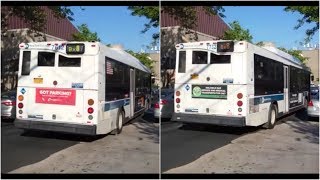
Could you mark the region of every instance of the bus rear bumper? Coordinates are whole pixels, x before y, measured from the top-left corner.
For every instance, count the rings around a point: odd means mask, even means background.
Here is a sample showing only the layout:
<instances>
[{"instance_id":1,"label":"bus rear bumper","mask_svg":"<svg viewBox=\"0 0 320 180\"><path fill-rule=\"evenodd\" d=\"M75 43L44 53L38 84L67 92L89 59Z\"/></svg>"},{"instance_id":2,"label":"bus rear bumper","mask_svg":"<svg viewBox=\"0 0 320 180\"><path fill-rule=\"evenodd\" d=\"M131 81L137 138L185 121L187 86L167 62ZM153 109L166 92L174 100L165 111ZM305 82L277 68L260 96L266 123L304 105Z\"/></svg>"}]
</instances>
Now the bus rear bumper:
<instances>
[{"instance_id":1,"label":"bus rear bumper","mask_svg":"<svg viewBox=\"0 0 320 180\"><path fill-rule=\"evenodd\" d=\"M96 135L96 125L85 125L77 124L61 123L45 122L41 121L29 120L23 120L17 119L14 121L14 125L18 128L25 129L38 130L51 131L60 132L77 134L92 135Z\"/></svg>"},{"instance_id":2,"label":"bus rear bumper","mask_svg":"<svg viewBox=\"0 0 320 180\"><path fill-rule=\"evenodd\" d=\"M229 126L241 127L246 126L245 117L241 117L225 116L210 115L196 114L178 113L174 113L174 114L172 117L172 121L176 121L190 123L212 124L216 125Z\"/></svg>"}]
</instances>

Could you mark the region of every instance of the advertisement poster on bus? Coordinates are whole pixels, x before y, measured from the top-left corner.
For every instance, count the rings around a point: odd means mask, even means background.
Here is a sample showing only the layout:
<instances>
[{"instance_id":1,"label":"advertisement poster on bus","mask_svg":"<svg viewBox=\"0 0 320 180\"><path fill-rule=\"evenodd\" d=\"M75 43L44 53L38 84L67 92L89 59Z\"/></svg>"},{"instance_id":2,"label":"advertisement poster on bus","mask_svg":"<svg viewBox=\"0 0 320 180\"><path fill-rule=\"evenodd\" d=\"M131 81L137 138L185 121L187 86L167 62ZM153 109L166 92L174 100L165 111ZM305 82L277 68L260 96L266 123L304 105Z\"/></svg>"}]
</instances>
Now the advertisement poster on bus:
<instances>
[{"instance_id":1,"label":"advertisement poster on bus","mask_svg":"<svg viewBox=\"0 0 320 180\"><path fill-rule=\"evenodd\" d=\"M36 88L36 103L49 104L69 105L75 105L76 91L77 90L61 89L42 88Z\"/></svg>"},{"instance_id":2,"label":"advertisement poster on bus","mask_svg":"<svg viewBox=\"0 0 320 180\"><path fill-rule=\"evenodd\" d=\"M227 86L225 85L192 85L192 98L198 98L215 99L227 99Z\"/></svg>"}]
</instances>

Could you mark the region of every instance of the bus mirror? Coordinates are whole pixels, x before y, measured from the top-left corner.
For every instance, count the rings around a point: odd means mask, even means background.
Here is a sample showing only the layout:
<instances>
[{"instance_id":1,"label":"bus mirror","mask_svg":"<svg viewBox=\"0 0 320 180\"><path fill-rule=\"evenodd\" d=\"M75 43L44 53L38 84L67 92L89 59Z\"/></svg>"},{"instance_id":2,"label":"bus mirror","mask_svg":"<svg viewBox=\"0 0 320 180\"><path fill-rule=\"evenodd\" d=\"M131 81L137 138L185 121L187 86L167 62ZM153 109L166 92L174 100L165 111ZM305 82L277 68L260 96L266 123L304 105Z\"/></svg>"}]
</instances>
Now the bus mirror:
<instances>
[{"instance_id":1,"label":"bus mirror","mask_svg":"<svg viewBox=\"0 0 320 180\"><path fill-rule=\"evenodd\" d=\"M155 82L155 78L152 78L151 81L153 85Z\"/></svg>"},{"instance_id":2,"label":"bus mirror","mask_svg":"<svg viewBox=\"0 0 320 180\"><path fill-rule=\"evenodd\" d=\"M315 76L311 75L311 81L314 81L314 77Z\"/></svg>"}]
</instances>

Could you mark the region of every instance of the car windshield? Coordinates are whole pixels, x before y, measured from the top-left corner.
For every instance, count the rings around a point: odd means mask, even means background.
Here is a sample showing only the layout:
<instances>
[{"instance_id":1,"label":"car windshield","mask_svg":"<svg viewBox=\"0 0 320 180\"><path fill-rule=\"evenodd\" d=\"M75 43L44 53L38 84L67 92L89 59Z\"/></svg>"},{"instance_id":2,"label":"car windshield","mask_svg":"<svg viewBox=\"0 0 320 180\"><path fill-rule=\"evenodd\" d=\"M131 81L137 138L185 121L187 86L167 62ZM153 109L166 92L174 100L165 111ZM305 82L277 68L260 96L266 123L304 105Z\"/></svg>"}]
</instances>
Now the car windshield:
<instances>
[{"instance_id":1,"label":"car windshield","mask_svg":"<svg viewBox=\"0 0 320 180\"><path fill-rule=\"evenodd\" d=\"M10 92L6 92L1 95L1 99L10 98L11 99L15 99L16 97L16 91L8 91Z\"/></svg>"},{"instance_id":2,"label":"car windshield","mask_svg":"<svg viewBox=\"0 0 320 180\"><path fill-rule=\"evenodd\" d=\"M164 98L168 96L168 95L173 93L173 89L162 89L161 92L161 98Z\"/></svg>"},{"instance_id":3,"label":"car windshield","mask_svg":"<svg viewBox=\"0 0 320 180\"><path fill-rule=\"evenodd\" d=\"M311 95L311 99L315 100L319 100L319 92L312 94Z\"/></svg>"}]
</instances>

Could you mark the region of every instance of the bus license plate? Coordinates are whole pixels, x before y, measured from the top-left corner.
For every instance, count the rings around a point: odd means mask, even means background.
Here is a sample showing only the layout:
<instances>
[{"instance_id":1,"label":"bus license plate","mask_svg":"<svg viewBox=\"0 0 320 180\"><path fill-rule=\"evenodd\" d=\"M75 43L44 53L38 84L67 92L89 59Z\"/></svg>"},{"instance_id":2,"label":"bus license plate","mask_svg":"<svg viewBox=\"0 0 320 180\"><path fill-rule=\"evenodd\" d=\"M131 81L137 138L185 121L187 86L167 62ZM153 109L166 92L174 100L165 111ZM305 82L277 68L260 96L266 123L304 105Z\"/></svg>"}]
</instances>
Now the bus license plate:
<instances>
[{"instance_id":1,"label":"bus license plate","mask_svg":"<svg viewBox=\"0 0 320 180\"><path fill-rule=\"evenodd\" d=\"M43 82L43 78L34 78L34 83L37 84L42 84Z\"/></svg>"}]
</instances>

